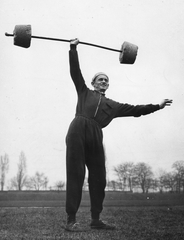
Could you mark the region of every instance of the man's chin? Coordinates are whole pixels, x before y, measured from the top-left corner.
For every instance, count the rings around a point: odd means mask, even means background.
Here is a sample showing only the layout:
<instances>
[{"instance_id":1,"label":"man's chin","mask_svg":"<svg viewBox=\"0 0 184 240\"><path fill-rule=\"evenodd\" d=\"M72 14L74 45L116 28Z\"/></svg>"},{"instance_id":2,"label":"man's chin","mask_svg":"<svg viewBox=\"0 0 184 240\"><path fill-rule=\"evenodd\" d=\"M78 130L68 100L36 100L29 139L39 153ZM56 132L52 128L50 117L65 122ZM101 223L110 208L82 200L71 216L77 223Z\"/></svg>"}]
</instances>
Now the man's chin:
<instances>
[{"instance_id":1,"label":"man's chin","mask_svg":"<svg viewBox=\"0 0 184 240\"><path fill-rule=\"evenodd\" d=\"M101 87L100 92L106 93L104 92L108 89L104 88L102 88Z\"/></svg>"},{"instance_id":2,"label":"man's chin","mask_svg":"<svg viewBox=\"0 0 184 240\"><path fill-rule=\"evenodd\" d=\"M107 86L103 86L99 88L101 89L99 90L103 90L106 91L108 87Z\"/></svg>"}]
</instances>

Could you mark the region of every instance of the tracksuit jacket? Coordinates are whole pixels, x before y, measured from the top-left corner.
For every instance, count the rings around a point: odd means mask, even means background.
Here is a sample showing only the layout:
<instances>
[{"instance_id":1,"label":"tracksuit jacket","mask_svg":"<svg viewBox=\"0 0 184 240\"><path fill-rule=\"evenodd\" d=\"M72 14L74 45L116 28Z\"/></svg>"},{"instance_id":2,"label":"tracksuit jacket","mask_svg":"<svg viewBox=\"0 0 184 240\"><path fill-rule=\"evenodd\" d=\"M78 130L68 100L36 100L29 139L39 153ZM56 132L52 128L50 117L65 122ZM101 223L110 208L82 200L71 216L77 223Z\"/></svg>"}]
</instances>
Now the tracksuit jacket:
<instances>
[{"instance_id":1,"label":"tracksuit jacket","mask_svg":"<svg viewBox=\"0 0 184 240\"><path fill-rule=\"evenodd\" d=\"M70 73L76 89L78 97L75 119L71 123L66 137L67 153L66 151L67 180L66 211L69 217L74 218L80 205L82 194L82 190L85 174L85 166L87 166L89 175L88 176L89 189L91 204L91 213L93 219L98 219L103 207L103 202L105 195L106 179L105 160L103 144L103 137L102 128L106 127L114 118L132 116L137 117L155 112L155 111L159 110L159 105L147 104L149 105L133 105L120 103L107 98L106 96L96 91L90 90L86 85L80 69L77 50L75 45L71 45L69 53Z\"/></svg>"}]
</instances>

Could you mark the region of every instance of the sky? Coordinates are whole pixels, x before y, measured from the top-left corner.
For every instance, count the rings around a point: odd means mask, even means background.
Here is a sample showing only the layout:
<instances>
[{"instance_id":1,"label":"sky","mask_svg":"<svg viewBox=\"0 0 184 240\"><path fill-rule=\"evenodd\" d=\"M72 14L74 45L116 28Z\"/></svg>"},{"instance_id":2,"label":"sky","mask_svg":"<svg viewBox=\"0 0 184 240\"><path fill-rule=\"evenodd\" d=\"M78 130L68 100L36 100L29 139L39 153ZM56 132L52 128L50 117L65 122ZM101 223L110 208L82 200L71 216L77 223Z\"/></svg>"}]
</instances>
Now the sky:
<instances>
[{"instance_id":1,"label":"sky","mask_svg":"<svg viewBox=\"0 0 184 240\"><path fill-rule=\"evenodd\" d=\"M111 48L120 49L125 40L138 46L138 54L134 65L119 64L119 53L80 44L78 50L80 66L87 85L91 89L91 80L95 73L103 71L110 77L110 86L106 94L107 97L122 103L136 104L159 104L164 98L173 99L173 105L152 114L138 118L131 117L114 119L107 127L103 129L106 158L107 175L109 180L117 179L112 168L124 162L144 162L149 164L155 173L160 169L172 171L172 165L175 161L184 160L184 125L183 121L184 115L184 33L183 29L184 21L184 0L178 0L61 0L0 0L0 7L0 148L0 155L8 154L10 160L9 171L7 175L7 181L16 175L20 152L24 151L27 161L27 174L32 177L36 171L43 173L49 178L49 186L53 186L58 181L66 181L65 147L65 138L70 122L74 119L77 97L76 92L70 76L68 59L69 43L36 39L32 39L30 48L26 49L13 45L13 37L5 37L5 32L12 33L16 24L30 24L32 28L32 35L66 39L78 38L82 41L106 46Z\"/></svg>"}]
</instances>

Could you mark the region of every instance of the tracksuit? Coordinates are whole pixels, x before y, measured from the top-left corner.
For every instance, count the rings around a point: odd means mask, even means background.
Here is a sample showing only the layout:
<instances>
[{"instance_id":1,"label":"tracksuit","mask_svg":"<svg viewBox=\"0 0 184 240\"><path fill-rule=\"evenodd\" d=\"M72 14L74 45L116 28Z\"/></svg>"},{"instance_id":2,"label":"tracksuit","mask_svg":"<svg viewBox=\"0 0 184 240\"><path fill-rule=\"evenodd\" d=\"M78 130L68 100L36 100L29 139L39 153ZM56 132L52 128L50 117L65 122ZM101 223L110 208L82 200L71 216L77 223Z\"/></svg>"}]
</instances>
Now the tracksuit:
<instances>
[{"instance_id":1,"label":"tracksuit","mask_svg":"<svg viewBox=\"0 0 184 240\"><path fill-rule=\"evenodd\" d=\"M68 221L74 220L80 204L82 195L82 189L85 176L85 166L87 166L89 175L88 176L89 190L91 205L91 215L92 219L99 219L99 216L103 208L103 202L105 195L106 179L105 160L103 144L103 137L102 128L106 127L114 118L132 116L137 117L155 112L155 111L159 110L159 105L147 104L149 105L136 105L124 104L108 99L105 95L93 90L90 90L86 85L80 69L77 50L75 45L71 45L69 53L70 73L77 92L78 98L75 117L69 127L66 139L66 144L67 148L66 153L67 182L66 191L66 212L68 216Z\"/></svg>"}]
</instances>

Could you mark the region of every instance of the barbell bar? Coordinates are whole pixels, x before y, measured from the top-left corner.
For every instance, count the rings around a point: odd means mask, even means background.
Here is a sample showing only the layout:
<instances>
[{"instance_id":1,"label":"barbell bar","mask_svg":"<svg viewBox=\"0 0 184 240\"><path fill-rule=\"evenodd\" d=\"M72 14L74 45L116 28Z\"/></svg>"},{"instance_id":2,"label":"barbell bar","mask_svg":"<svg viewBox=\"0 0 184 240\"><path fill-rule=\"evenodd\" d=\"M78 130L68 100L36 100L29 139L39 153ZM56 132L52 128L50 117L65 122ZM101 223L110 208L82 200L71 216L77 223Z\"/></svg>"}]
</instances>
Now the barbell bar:
<instances>
[{"instance_id":1,"label":"barbell bar","mask_svg":"<svg viewBox=\"0 0 184 240\"><path fill-rule=\"evenodd\" d=\"M29 48L31 44L31 39L33 38L38 39L49 40L66 42L70 42L70 40L66 39L62 39L47 37L36 36L32 35L32 30L31 25L16 25L14 29L13 34L5 33L5 36L14 37L14 45L25 48ZM103 46L86 42L79 41L80 44L101 48L107 50L118 52L120 53L119 56L119 60L121 64L133 64L135 61L137 55L138 47L135 45L128 42L124 42L121 47L121 50L119 50Z\"/></svg>"}]
</instances>

